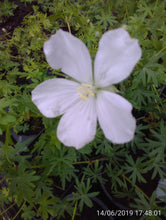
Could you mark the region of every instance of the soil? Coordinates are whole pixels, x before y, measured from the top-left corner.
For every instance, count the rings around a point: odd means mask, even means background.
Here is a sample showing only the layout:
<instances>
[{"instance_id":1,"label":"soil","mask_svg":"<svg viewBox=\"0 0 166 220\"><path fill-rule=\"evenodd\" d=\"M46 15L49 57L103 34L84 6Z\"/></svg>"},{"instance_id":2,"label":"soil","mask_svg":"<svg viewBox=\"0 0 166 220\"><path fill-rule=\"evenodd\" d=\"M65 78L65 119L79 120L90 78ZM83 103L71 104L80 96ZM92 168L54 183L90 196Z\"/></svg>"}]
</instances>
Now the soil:
<instances>
[{"instance_id":1,"label":"soil","mask_svg":"<svg viewBox=\"0 0 166 220\"><path fill-rule=\"evenodd\" d=\"M4 19L4 23L0 23L0 35L4 35L4 31L5 32L9 33L8 37L12 36L13 32L16 27L20 26L25 16L33 11L32 6L33 5L26 3L28 4L25 4L21 2L19 1L21 0L13 0L15 1L10 0L10 2L12 2L17 5L17 7L13 12L14 15L8 18L2 18Z\"/></svg>"}]
</instances>

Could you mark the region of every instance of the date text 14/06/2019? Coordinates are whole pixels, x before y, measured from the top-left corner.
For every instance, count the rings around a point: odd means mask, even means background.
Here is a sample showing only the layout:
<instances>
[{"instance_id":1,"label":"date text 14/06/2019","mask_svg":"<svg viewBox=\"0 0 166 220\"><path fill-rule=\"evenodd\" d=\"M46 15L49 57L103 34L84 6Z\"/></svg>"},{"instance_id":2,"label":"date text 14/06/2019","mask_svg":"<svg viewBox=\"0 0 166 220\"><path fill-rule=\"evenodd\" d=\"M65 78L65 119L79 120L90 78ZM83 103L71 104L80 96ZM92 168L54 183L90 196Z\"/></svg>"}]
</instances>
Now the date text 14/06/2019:
<instances>
[{"instance_id":1,"label":"date text 14/06/2019","mask_svg":"<svg viewBox=\"0 0 166 220\"><path fill-rule=\"evenodd\" d=\"M161 210L97 210L97 215L100 216L161 216Z\"/></svg>"}]
</instances>

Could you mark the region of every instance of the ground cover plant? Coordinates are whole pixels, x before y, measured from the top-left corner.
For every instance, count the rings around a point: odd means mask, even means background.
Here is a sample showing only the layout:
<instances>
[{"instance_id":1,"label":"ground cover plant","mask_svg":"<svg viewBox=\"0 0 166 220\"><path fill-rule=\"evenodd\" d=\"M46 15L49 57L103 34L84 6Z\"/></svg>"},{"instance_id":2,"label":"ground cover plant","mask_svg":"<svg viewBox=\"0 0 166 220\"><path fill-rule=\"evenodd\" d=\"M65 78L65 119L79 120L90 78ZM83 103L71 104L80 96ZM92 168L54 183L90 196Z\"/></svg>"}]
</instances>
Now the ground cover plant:
<instances>
[{"instance_id":1,"label":"ground cover plant","mask_svg":"<svg viewBox=\"0 0 166 220\"><path fill-rule=\"evenodd\" d=\"M166 61L166 0L104 0L70 0L19 0L13 1L3 0L0 6L0 133L0 216L4 219L86 219L110 219L119 219L123 216L135 219L164 219L166 215L165 203L166 199L166 164L165 160L166 152ZM56 32L61 29L82 40L87 47L94 62L100 39L105 32L117 28L124 28L132 38L138 39L142 52L142 56L128 78L115 85L117 93L132 103L133 109L132 113L136 120L136 130L133 140L124 144L114 144L104 136L102 129L98 124L95 139L81 149L64 146L57 137L57 129L61 116L54 118L48 118L42 115L32 100L32 91L41 83L49 79L67 77L61 70L51 68L47 62L43 49L44 43ZM160 180L162 188L157 184Z\"/></svg>"}]
</instances>

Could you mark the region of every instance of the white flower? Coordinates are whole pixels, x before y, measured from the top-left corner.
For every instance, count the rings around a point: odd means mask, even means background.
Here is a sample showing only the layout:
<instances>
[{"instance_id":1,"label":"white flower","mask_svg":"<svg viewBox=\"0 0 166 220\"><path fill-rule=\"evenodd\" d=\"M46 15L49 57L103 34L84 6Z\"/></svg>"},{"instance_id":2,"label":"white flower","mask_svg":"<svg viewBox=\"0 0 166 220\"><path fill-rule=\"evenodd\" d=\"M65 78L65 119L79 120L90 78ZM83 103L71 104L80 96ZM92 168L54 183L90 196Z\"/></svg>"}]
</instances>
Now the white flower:
<instances>
[{"instance_id":1,"label":"white flower","mask_svg":"<svg viewBox=\"0 0 166 220\"><path fill-rule=\"evenodd\" d=\"M156 197L162 201L166 202L166 190L165 192L166 188L166 178L162 180L162 179L159 180L158 185L156 189Z\"/></svg>"},{"instance_id":2,"label":"white flower","mask_svg":"<svg viewBox=\"0 0 166 220\"><path fill-rule=\"evenodd\" d=\"M132 105L127 100L115 93L112 84L116 84L128 77L135 65L141 57L141 51L137 39L132 39L124 28L119 28L114 30L108 31L101 37L99 44L99 48L94 63L94 75L93 75L91 58L88 49L82 41L69 33L59 29L56 34L52 35L50 39L44 44L44 50L47 61L52 68L57 69L61 69L61 71L74 79L73 81L62 78L49 79L38 85L32 92L32 100L43 115L49 118L53 118L62 115L57 130L57 137L65 146L72 146L78 149L89 143L94 139L96 133L97 119L106 137L114 143L120 144L131 141L134 135L136 124L135 120L131 113L132 109Z\"/></svg>"}]
</instances>

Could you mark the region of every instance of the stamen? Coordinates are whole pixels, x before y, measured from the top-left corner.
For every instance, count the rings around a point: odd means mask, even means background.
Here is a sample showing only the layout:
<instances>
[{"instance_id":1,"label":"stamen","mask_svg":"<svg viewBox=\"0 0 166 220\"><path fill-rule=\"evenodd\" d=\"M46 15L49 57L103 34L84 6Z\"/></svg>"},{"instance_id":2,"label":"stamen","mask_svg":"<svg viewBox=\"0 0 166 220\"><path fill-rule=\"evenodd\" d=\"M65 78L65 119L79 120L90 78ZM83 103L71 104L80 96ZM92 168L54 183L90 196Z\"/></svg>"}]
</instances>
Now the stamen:
<instances>
[{"instance_id":1,"label":"stamen","mask_svg":"<svg viewBox=\"0 0 166 220\"><path fill-rule=\"evenodd\" d=\"M86 100L90 97L93 97L95 95L94 88L92 85L82 83L80 87L77 88L79 96L84 100Z\"/></svg>"}]
</instances>

